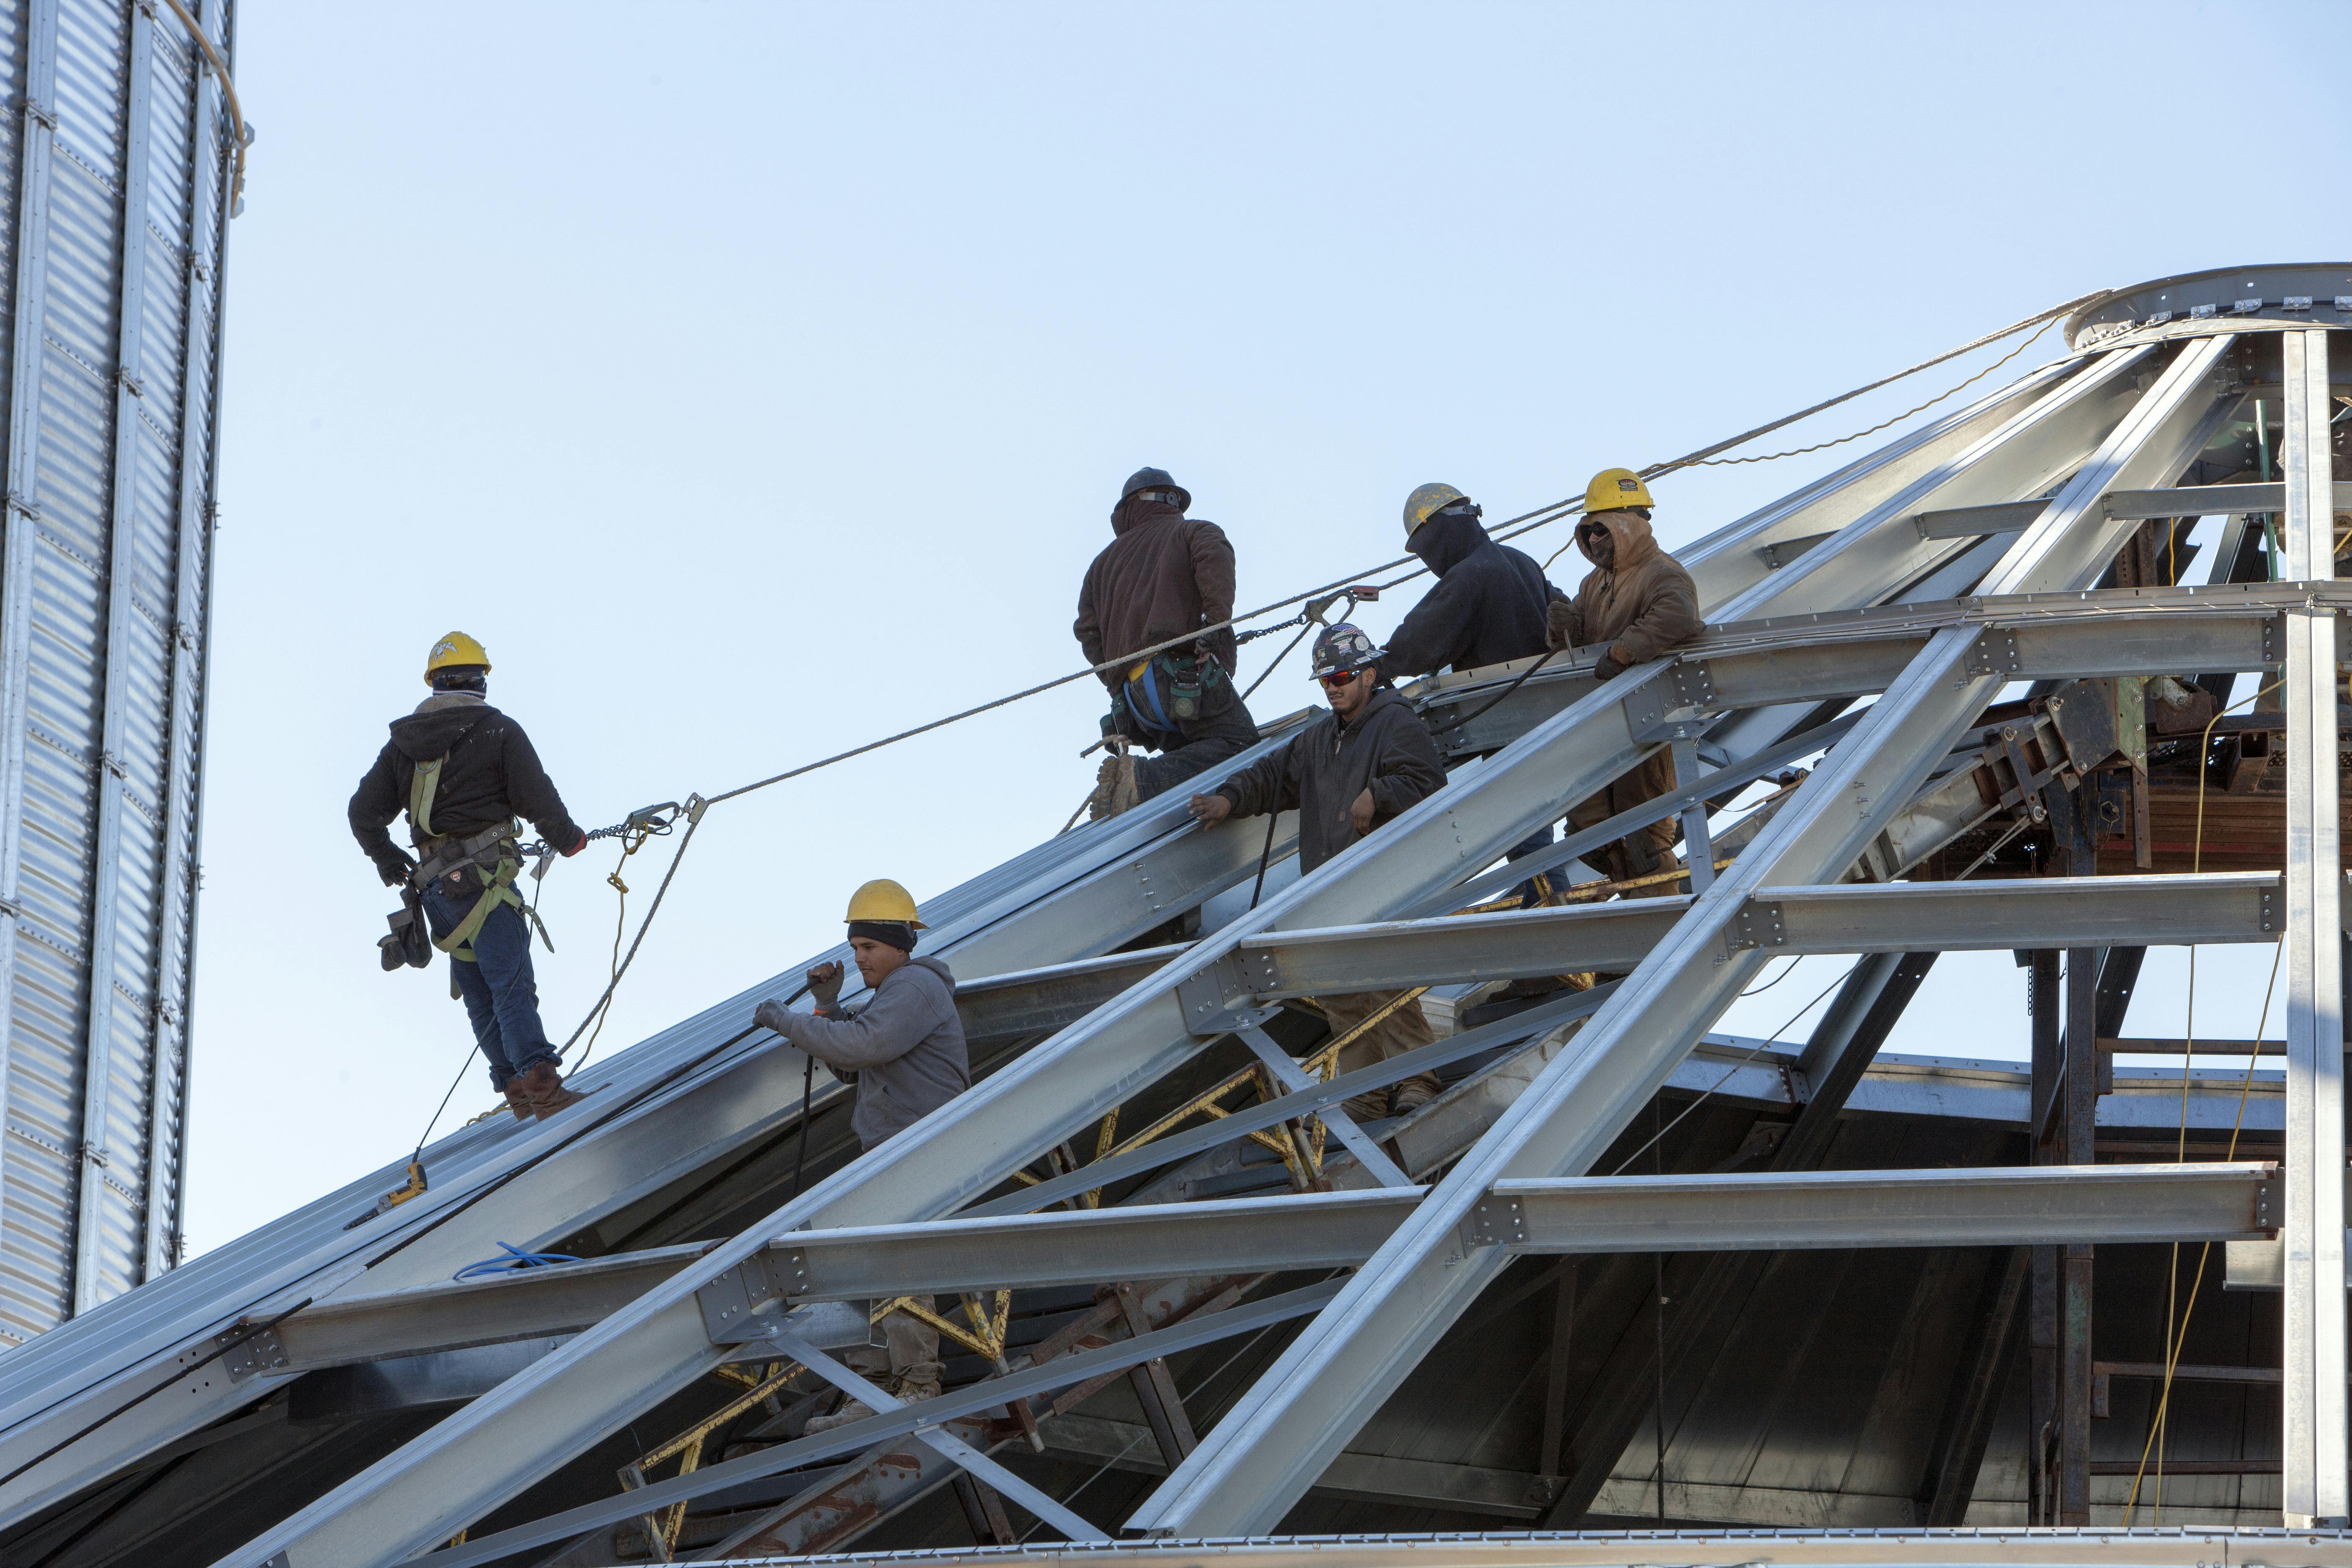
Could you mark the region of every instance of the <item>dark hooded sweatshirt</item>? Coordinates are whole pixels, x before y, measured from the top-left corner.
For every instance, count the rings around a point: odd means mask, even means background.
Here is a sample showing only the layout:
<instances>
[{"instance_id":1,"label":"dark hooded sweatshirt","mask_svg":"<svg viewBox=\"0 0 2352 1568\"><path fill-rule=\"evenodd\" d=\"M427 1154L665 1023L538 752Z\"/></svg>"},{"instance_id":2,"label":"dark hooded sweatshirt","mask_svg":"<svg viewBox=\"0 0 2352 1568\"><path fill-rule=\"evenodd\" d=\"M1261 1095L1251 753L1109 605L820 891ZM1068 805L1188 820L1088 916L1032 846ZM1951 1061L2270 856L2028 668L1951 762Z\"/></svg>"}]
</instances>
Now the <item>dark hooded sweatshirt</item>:
<instances>
[{"instance_id":1,"label":"dark hooded sweatshirt","mask_svg":"<svg viewBox=\"0 0 2352 1568\"><path fill-rule=\"evenodd\" d=\"M1231 777L1217 792L1234 803L1235 815L1255 816L1299 809L1299 861L1302 873L1309 873L1359 839L1349 812L1357 797L1369 787L1374 799L1373 829L1406 811L1444 785L1446 778L1433 741L1415 709L1391 688L1381 687L1349 724L1328 712L1277 751Z\"/></svg>"},{"instance_id":2,"label":"dark hooded sweatshirt","mask_svg":"<svg viewBox=\"0 0 2352 1568\"><path fill-rule=\"evenodd\" d=\"M1381 664L1384 676L1402 679L1445 668L1471 669L1538 655L1547 651L1547 605L1563 595L1545 578L1542 568L1526 553L1494 542L1475 516L1440 514L1415 529L1408 546L1439 578L1390 637Z\"/></svg>"},{"instance_id":3,"label":"dark hooded sweatshirt","mask_svg":"<svg viewBox=\"0 0 2352 1568\"><path fill-rule=\"evenodd\" d=\"M966 1039L953 997L954 979L946 963L927 955L915 957L885 976L864 1008L839 1017L786 1012L785 1037L841 1076L854 1079L857 1089L851 1125L864 1150L871 1150L968 1089L971 1079Z\"/></svg>"},{"instance_id":4,"label":"dark hooded sweatshirt","mask_svg":"<svg viewBox=\"0 0 2352 1568\"><path fill-rule=\"evenodd\" d=\"M415 764L446 755L429 813L434 837L467 837L520 815L529 819L549 844L567 850L583 841L583 832L571 817L520 725L470 693L444 693L426 700L414 713L391 722L391 736L348 804L349 824L362 848L389 880L406 874L406 860L384 830L408 807ZM423 837L411 824L412 844Z\"/></svg>"},{"instance_id":5,"label":"dark hooded sweatshirt","mask_svg":"<svg viewBox=\"0 0 2352 1568\"><path fill-rule=\"evenodd\" d=\"M1231 618L1235 582L1234 552L1223 531L1213 522L1187 519L1176 505L1129 499L1113 510L1114 541L1097 556L1083 579L1074 632L1090 665L1102 665ZM1208 652L1231 674L1238 663L1235 633L1226 626L1200 639ZM1099 672L1105 686L1117 691L1125 675L1122 668ZM1167 651L1181 656L1192 651L1181 645Z\"/></svg>"}]
</instances>

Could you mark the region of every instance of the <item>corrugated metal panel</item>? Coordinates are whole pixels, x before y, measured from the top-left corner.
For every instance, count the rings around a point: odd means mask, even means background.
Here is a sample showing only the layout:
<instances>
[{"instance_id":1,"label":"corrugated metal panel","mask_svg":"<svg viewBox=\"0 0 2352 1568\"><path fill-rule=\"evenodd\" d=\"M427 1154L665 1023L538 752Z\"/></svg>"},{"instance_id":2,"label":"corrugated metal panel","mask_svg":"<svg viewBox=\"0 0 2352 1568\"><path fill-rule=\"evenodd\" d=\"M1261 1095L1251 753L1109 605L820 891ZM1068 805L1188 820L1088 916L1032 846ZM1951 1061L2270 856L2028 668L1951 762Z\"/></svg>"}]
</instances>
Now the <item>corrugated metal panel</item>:
<instances>
[{"instance_id":1,"label":"corrugated metal panel","mask_svg":"<svg viewBox=\"0 0 2352 1568\"><path fill-rule=\"evenodd\" d=\"M0 144L8 271L7 548L0 565L0 999L6 1137L0 1139L0 1339L19 1342L150 1278L177 1258L204 664L226 138L220 97L176 19L121 0L16 0L0 5L0 66L15 91ZM216 0L197 12L217 38L229 35L227 9Z\"/></svg>"}]
</instances>

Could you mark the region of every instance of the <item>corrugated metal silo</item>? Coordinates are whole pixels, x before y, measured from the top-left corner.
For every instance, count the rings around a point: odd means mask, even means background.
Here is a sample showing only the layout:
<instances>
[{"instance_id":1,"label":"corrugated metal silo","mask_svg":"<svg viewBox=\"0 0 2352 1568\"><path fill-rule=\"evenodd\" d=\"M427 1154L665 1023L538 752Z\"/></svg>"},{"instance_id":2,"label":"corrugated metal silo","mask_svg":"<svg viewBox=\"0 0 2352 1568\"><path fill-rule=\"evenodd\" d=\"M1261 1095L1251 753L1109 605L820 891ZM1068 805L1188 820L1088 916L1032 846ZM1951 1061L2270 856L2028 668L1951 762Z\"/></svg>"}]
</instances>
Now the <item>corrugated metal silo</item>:
<instances>
[{"instance_id":1,"label":"corrugated metal silo","mask_svg":"<svg viewBox=\"0 0 2352 1568\"><path fill-rule=\"evenodd\" d=\"M0 554L0 1342L17 1342L171 1268L178 1247L215 448L222 268L235 139L223 83L190 28L205 27L226 64L235 14L225 0L7 0L0 5L0 79L9 96L0 124L0 307L5 310L5 554Z\"/></svg>"}]
</instances>

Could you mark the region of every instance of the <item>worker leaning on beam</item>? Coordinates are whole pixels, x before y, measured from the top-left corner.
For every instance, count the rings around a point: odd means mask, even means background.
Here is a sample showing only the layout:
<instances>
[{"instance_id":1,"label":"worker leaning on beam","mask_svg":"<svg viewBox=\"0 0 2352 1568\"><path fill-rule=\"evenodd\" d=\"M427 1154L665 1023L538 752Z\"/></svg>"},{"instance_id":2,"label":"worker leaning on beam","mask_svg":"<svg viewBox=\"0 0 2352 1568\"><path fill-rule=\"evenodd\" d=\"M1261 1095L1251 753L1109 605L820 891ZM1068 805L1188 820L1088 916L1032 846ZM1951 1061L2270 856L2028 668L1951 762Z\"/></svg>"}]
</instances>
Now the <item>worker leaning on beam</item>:
<instances>
[{"instance_id":1,"label":"worker leaning on beam","mask_svg":"<svg viewBox=\"0 0 2352 1568\"><path fill-rule=\"evenodd\" d=\"M1097 672L1113 698L1103 733L1162 753L1156 758L1134 759L1117 745L1101 765L1089 809L1092 821L1112 816L1255 744L1258 731L1232 678L1238 663L1235 634L1230 626L1235 584L1234 553L1226 535L1215 523L1184 516L1192 498L1165 470L1146 467L1129 476L1110 519L1117 537L1094 560L1083 579L1074 632L1090 665L1115 665ZM1198 639L1145 658L1141 651L1197 632Z\"/></svg>"},{"instance_id":2,"label":"worker leaning on beam","mask_svg":"<svg viewBox=\"0 0 2352 1568\"><path fill-rule=\"evenodd\" d=\"M838 961L818 964L804 975L817 1011L801 1014L772 998L758 1005L753 1021L785 1038L856 1089L851 1124L864 1152L872 1150L963 1092L971 1083L968 1050L949 966L940 959L912 955L923 926L909 893L895 880L877 879L860 886L849 902L846 918L852 958L873 999L855 1013L839 1005L844 970ZM855 1370L875 1378L904 1403L933 1398L941 1391L938 1329L919 1318L899 1310L883 1318L886 1347L854 1349L843 1358ZM832 1415L811 1421L806 1431L818 1433L875 1414L864 1401L852 1399ZM933 1297L911 1298L923 1311L934 1310Z\"/></svg>"},{"instance_id":3,"label":"worker leaning on beam","mask_svg":"<svg viewBox=\"0 0 2352 1568\"><path fill-rule=\"evenodd\" d=\"M1408 548L1437 579L1390 637L1381 658L1381 675L1391 681L1445 670L1469 670L1542 656L1548 650L1548 606L1564 596L1532 557L1494 540L1481 523L1482 509L1451 484L1431 483L1417 487L1406 500L1402 513ZM1550 845L1554 834L1549 823L1507 852L1507 859L1518 859ZM1521 884L1521 902L1532 906L1549 887L1548 882Z\"/></svg>"},{"instance_id":4,"label":"worker leaning on beam","mask_svg":"<svg viewBox=\"0 0 2352 1568\"><path fill-rule=\"evenodd\" d=\"M435 946L452 956L452 994L462 998L494 1084L518 1120L548 1116L583 1097L564 1087L539 1013L527 923L512 883L521 866L517 813L529 817L546 842L570 857L586 847L586 834L570 816L520 724L487 703L488 655L472 637L455 631L432 646L424 675L433 693L409 715L391 721L390 737L348 804L353 834L386 884L419 892ZM385 829L405 809L415 858L396 847Z\"/></svg>"},{"instance_id":5,"label":"worker leaning on beam","mask_svg":"<svg viewBox=\"0 0 2352 1568\"><path fill-rule=\"evenodd\" d=\"M1437 579L1390 637L1381 658L1381 675L1393 681L1447 669L1467 670L1542 655L1548 650L1548 605L1564 596L1530 556L1493 540L1481 522L1482 509L1450 484L1433 483L1418 487L1406 500L1403 514L1408 548Z\"/></svg>"},{"instance_id":6,"label":"worker leaning on beam","mask_svg":"<svg viewBox=\"0 0 2352 1568\"><path fill-rule=\"evenodd\" d=\"M1603 682L1657 658L1702 631L1695 584L1687 572L1657 544L1652 531L1653 500L1642 479L1629 468L1610 468L1597 475L1587 488L1584 514L1575 531L1579 549L1592 564L1573 598L1555 601L1549 606L1549 637L1554 648L1607 644L1596 666L1596 677ZM1584 829L1672 790L1675 783L1671 753L1663 747L1639 766L1570 810L1570 829ZM1615 881L1651 875L1679 836L1679 821L1671 816L1635 831L1601 852L1604 870Z\"/></svg>"},{"instance_id":7,"label":"worker leaning on beam","mask_svg":"<svg viewBox=\"0 0 2352 1568\"><path fill-rule=\"evenodd\" d=\"M1328 699L1331 711L1305 729L1280 750L1235 773L1212 794L1192 795L1187 808L1204 827L1213 827L1230 816L1268 815L1297 809L1300 874L1311 874L1324 862L1444 786L1446 780L1433 740L1419 715L1380 675L1381 653L1359 627L1341 622L1319 633L1313 648L1313 672ZM1417 998L1399 1005L1340 1052L1339 1071L1351 1071L1434 1041ZM1365 1121L1410 1111L1437 1096L1441 1081L1431 1072L1349 1099L1344 1108L1350 1116ZM1337 1037L1373 1016L1402 994L1389 991L1318 998Z\"/></svg>"}]
</instances>

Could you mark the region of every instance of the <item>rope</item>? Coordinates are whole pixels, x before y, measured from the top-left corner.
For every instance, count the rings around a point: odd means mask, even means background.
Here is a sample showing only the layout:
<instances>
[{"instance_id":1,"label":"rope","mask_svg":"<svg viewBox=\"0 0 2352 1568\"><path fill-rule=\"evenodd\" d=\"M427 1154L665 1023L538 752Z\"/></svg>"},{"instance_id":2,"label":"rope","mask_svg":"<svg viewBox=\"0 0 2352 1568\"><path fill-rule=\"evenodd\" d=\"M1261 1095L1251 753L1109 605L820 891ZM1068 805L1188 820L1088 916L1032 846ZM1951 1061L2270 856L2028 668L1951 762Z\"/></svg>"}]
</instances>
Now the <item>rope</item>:
<instances>
[{"instance_id":1,"label":"rope","mask_svg":"<svg viewBox=\"0 0 2352 1568\"><path fill-rule=\"evenodd\" d=\"M178 0L163 1L189 32L220 79L235 129L234 174L229 216L241 214L246 179L247 148L254 137L246 121L226 61L205 32Z\"/></svg>"},{"instance_id":2,"label":"rope","mask_svg":"<svg viewBox=\"0 0 2352 1568\"><path fill-rule=\"evenodd\" d=\"M2158 1406L2126 1503L2126 1525L2136 1513L2137 1502L2151 1449L2156 1455L2156 1517L2160 1517L2164 1447L2173 1373L2186 1336L2189 1311L2192 1311L2203 1275L2210 1242L2200 1253L2196 1280L2192 1284L2188 1310L2180 1314L2176 1336L2175 1308L2178 1297L2179 1243L2172 1246L2168 1282L2165 1374L2159 1387ZM2212 731L2221 717L2236 708L2257 701L2284 682L2282 679L2217 711L2203 730L2196 755L2199 783L2195 836L2192 840L2192 875L2201 871L2202 828L2209 770L2207 762ZM2184 1025L2181 1109L2176 1163L2185 1163L2190 1071L2193 1065L2193 1016L2197 948L2192 944L2189 954L2187 1018ZM2259 1060L2259 1048L2284 944L2280 942L2253 1039L2257 1053L2250 1056L2230 1148L2233 1156L2254 1068Z\"/></svg>"},{"instance_id":3,"label":"rope","mask_svg":"<svg viewBox=\"0 0 2352 1568\"><path fill-rule=\"evenodd\" d=\"M1286 597L1154 645L1034 684L1013 692L708 797L690 796L688 807L688 829L625 956L615 967L605 989L580 1025L557 1053L562 1057L593 1022L601 1035L601 1020L661 906L670 884L704 814L709 807L866 754L999 709L1087 678L1128 667L1131 662L1176 647L1193 644L1211 632L1230 628L1244 621L1255 620L1273 612L1328 595L1334 602L1350 587L1363 584L1370 576L1416 562L1416 558L1408 554ZM2042 326L2101 295L2096 293L2081 296L1874 382L1667 462L1640 470L1645 479L1707 462L1717 454L2012 334L2028 327ZM1581 500L1570 497L1506 520L1488 530L1489 536L1498 542L1515 538L1584 510ZM1488 704L1450 727L1457 727L1494 705L1551 657L1548 654ZM1377 586L1383 592L1428 573L1426 564L1415 563L1414 569ZM1287 647L1244 695L1252 694L1291 649ZM1299 635L1315 621L1314 607L1310 605ZM617 831L610 828L590 835L598 837ZM165 0L177 11L176 0ZM2013 359L2025 344L2007 357ZM1921 407L1943 401L1940 397Z\"/></svg>"},{"instance_id":4,"label":"rope","mask_svg":"<svg viewBox=\"0 0 2352 1568\"><path fill-rule=\"evenodd\" d=\"M1007 695L709 797L704 804L715 805L992 710L1090 676L1124 668L1139 659L1201 640L1204 636L1366 581L1370 576L1417 561L1410 553L1153 645L1031 686ZM1874 382L1676 458L1639 470L1645 479L1706 462L1718 454L2030 327L2040 326L2104 295L2105 289L2076 298ZM1583 510L1582 500L1570 498L1505 520L1487 531L1498 542ZM1416 564L1414 569L1379 585L1383 591L1428 573L1426 564Z\"/></svg>"},{"instance_id":5,"label":"rope","mask_svg":"<svg viewBox=\"0 0 2352 1568\"><path fill-rule=\"evenodd\" d=\"M1689 466L1725 466L1766 462L1784 458L1814 453L1852 442L1895 425L1948 399L2011 362L2046 333L2058 318L2052 316L2031 336L2006 355L1937 396L1880 423L1842 437L1795 449L1764 455L1735 458L1715 458L1689 460Z\"/></svg>"},{"instance_id":6,"label":"rope","mask_svg":"<svg viewBox=\"0 0 2352 1568\"><path fill-rule=\"evenodd\" d=\"M577 1256L529 1251L499 1240L501 1256L467 1264L453 1273L450 1279L459 1282L483 1277L581 1261Z\"/></svg>"}]
</instances>

